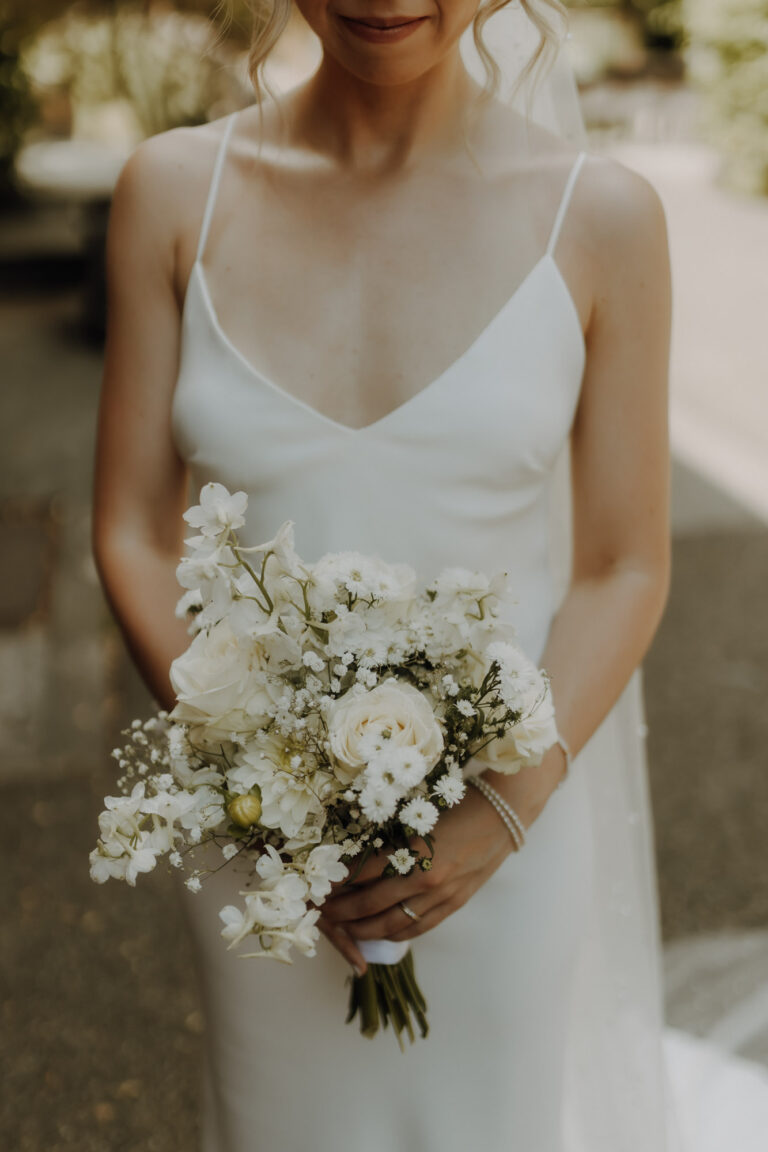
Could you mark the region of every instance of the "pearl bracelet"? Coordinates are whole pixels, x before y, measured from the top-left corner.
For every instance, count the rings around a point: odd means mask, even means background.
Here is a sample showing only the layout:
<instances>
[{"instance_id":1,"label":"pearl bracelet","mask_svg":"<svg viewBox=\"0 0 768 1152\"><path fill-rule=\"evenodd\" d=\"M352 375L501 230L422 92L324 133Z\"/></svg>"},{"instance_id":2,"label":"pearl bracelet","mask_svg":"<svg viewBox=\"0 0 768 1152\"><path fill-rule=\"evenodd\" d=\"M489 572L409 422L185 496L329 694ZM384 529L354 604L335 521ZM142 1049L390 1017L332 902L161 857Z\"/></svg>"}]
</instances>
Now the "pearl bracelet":
<instances>
[{"instance_id":1,"label":"pearl bracelet","mask_svg":"<svg viewBox=\"0 0 768 1152\"><path fill-rule=\"evenodd\" d=\"M492 805L506 826L518 851L522 848L525 842L525 829L517 814L496 790L486 781L480 777L471 776L467 778L467 783L474 785Z\"/></svg>"},{"instance_id":2,"label":"pearl bracelet","mask_svg":"<svg viewBox=\"0 0 768 1152\"><path fill-rule=\"evenodd\" d=\"M565 755L566 763L565 773L558 783L557 787L561 787L569 775L572 758L572 754L569 746L566 740L558 733L554 742L561 747Z\"/></svg>"}]
</instances>

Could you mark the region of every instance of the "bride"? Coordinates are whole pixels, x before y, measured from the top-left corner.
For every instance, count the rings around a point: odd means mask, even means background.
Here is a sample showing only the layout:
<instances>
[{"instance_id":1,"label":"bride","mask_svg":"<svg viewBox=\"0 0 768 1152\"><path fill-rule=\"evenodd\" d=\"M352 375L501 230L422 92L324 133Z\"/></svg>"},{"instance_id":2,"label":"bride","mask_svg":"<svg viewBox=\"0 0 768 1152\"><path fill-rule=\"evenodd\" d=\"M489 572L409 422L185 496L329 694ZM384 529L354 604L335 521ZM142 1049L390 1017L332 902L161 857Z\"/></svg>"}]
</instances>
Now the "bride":
<instances>
[{"instance_id":1,"label":"bride","mask_svg":"<svg viewBox=\"0 0 768 1152\"><path fill-rule=\"evenodd\" d=\"M539 766L505 777L483 763L485 781L518 813L527 835L519 850L493 804L478 790L439 818L433 871L387 880L375 862L325 904L319 955L292 968L242 959L223 945L217 912L242 886L211 852L200 852L211 873L198 894L178 880L207 1018L203 1091L203 1151L456 1152L469 1146L492 1152L660 1152L673 1147L662 1042L650 826L644 775L639 669L665 607L670 571L667 393L670 332L670 266L664 212L653 186L620 164L597 156L499 94L557 55L558 0L397 0L295 0L323 49L316 72L277 99L262 99L259 71L287 20L292 0L264 0L265 20L251 50L257 104L212 124L168 132L144 142L125 165L115 193L108 236L109 320L97 450L94 543L102 581L135 661L158 701L173 706L169 666L188 644L186 626L174 616L185 506L212 479L249 494L245 543L269 538L284 519L295 521L297 548L308 560L340 548L408 562L426 580L446 566L508 572L518 599L513 622L527 654L549 671L560 735ZM343 982L350 968L365 969L360 942L380 937L413 941L433 1033L402 1056L386 1033L372 1043L343 1023ZM485 39L496 26L500 51L524 31L535 33L533 55L509 53L501 70Z\"/></svg>"}]
</instances>

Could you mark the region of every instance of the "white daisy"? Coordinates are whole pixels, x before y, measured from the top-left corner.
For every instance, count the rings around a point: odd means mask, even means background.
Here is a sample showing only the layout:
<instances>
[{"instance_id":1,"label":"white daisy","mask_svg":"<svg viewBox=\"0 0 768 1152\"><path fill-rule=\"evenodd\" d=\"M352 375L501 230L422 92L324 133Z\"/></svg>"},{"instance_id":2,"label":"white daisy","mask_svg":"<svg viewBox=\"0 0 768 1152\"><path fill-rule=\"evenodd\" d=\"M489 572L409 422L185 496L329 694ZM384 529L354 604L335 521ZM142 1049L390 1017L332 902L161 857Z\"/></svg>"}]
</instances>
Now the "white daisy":
<instances>
[{"instance_id":1,"label":"white daisy","mask_svg":"<svg viewBox=\"0 0 768 1152\"><path fill-rule=\"evenodd\" d=\"M402 824L411 827L419 835L425 835L433 829L439 816L439 810L431 801L421 798L415 798L400 809L399 818Z\"/></svg>"},{"instance_id":2,"label":"white daisy","mask_svg":"<svg viewBox=\"0 0 768 1152\"><path fill-rule=\"evenodd\" d=\"M464 796L466 791L466 787L462 779L451 775L446 774L437 781L434 787L434 795L441 797L449 806L453 806L461 800Z\"/></svg>"},{"instance_id":3,"label":"white daisy","mask_svg":"<svg viewBox=\"0 0 768 1152\"><path fill-rule=\"evenodd\" d=\"M359 801L363 812L367 819L376 824L380 824L390 819L394 814L400 797L396 789L385 785L371 783L365 786L360 795Z\"/></svg>"}]
</instances>

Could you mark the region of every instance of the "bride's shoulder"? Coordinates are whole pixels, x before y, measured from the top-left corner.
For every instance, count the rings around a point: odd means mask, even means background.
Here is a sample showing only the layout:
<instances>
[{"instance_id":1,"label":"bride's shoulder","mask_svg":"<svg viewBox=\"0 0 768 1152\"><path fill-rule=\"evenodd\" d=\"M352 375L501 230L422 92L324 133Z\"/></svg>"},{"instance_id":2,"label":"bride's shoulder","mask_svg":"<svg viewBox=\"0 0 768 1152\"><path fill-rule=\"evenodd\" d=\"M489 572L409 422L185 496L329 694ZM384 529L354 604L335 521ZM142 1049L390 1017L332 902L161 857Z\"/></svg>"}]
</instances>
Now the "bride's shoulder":
<instances>
[{"instance_id":1,"label":"bride's shoulder","mask_svg":"<svg viewBox=\"0 0 768 1152\"><path fill-rule=\"evenodd\" d=\"M662 200L655 186L639 172L610 156L589 151L582 166L578 201L586 261L590 269L594 300L603 300L603 305L639 315L646 306L648 292L655 298L657 307L670 290L671 261L667 220Z\"/></svg>"},{"instance_id":2,"label":"bride's shoulder","mask_svg":"<svg viewBox=\"0 0 768 1152\"><path fill-rule=\"evenodd\" d=\"M150 136L137 145L125 162L119 174L113 194L111 215L119 227L128 232L151 232L159 243L173 247L181 236L195 232L209 186L213 166L227 118L223 118L199 125L178 127Z\"/></svg>"},{"instance_id":3,"label":"bride's shoulder","mask_svg":"<svg viewBox=\"0 0 768 1152\"><path fill-rule=\"evenodd\" d=\"M569 212L578 217L583 233L592 237L599 245L614 236L629 231L657 231L664 218L663 203L654 185L640 173L609 154L591 149L588 139L583 147L555 136L541 128L534 138L540 161L540 172L543 178L542 191L546 196L545 183L551 186L550 198L557 200L564 190L581 152L583 159L572 191Z\"/></svg>"},{"instance_id":4,"label":"bride's shoulder","mask_svg":"<svg viewBox=\"0 0 768 1152\"><path fill-rule=\"evenodd\" d=\"M631 235L665 237L665 214L660 196L653 184L640 173L609 154L591 148L589 138L582 144L566 140L541 125L535 124L528 127L522 151L528 149L535 192L534 199L540 206L545 222L551 218L567 189L570 176L576 177L570 191L568 210L571 232L602 250L625 241ZM582 151L584 159L576 172L576 164ZM502 125L513 124L508 120L501 120ZM508 137L516 138L510 130Z\"/></svg>"},{"instance_id":5,"label":"bride's shoulder","mask_svg":"<svg viewBox=\"0 0 768 1152\"><path fill-rule=\"evenodd\" d=\"M121 174L150 185L156 190L187 184L190 179L209 177L212 163L230 117L224 116L212 121L197 125L177 127L149 136L138 144L126 161Z\"/></svg>"},{"instance_id":6,"label":"bride's shoulder","mask_svg":"<svg viewBox=\"0 0 768 1152\"><path fill-rule=\"evenodd\" d=\"M655 186L641 173L608 154L590 149L588 140L583 148L572 144L563 149L561 140L559 148L553 149L542 165L547 177L542 184L543 199L551 213L559 198L564 197L570 175L575 176L568 204L568 233L579 240L579 246L593 258L589 261L598 277L603 267L620 268L629 260L639 269L644 266L649 275L662 271L668 256L668 238L666 214L661 197ZM584 155L580 167L575 169L581 151Z\"/></svg>"},{"instance_id":7,"label":"bride's shoulder","mask_svg":"<svg viewBox=\"0 0 768 1152\"><path fill-rule=\"evenodd\" d=\"M582 207L589 214L590 232L598 243L613 240L628 233L636 233L647 236L664 228L665 214L662 200L655 186L639 172L611 156L585 149L585 157L580 178Z\"/></svg>"}]
</instances>

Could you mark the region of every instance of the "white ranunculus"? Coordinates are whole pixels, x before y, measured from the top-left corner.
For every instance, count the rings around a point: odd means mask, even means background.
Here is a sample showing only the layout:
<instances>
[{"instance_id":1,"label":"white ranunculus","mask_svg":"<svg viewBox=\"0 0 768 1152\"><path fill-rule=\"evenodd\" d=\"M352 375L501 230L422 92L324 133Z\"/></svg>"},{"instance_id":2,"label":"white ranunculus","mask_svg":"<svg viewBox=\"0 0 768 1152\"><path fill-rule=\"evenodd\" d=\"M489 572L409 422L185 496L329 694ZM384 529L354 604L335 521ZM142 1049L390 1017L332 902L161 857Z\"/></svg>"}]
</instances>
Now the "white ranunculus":
<instances>
[{"instance_id":1,"label":"white ranunculus","mask_svg":"<svg viewBox=\"0 0 768 1152\"><path fill-rule=\"evenodd\" d=\"M172 663L170 673L171 682L177 697L177 703L170 715L172 720L196 728L203 726L209 739L226 739L230 733L256 728L267 720L272 701L259 647L254 642L242 643L225 619L208 631L199 633L185 652Z\"/></svg>"},{"instance_id":2,"label":"white ranunculus","mask_svg":"<svg viewBox=\"0 0 768 1152\"><path fill-rule=\"evenodd\" d=\"M333 703L328 710L327 718L330 744L335 761L335 773L343 783L351 783L367 763L376 747L394 746L415 748L424 757L428 769L433 767L441 755L444 743L442 731L427 698L413 685L392 677L366 692L350 690Z\"/></svg>"},{"instance_id":3,"label":"white ranunculus","mask_svg":"<svg viewBox=\"0 0 768 1152\"><path fill-rule=\"evenodd\" d=\"M232 790L248 791L255 783L260 789L262 810L259 823L264 827L280 830L288 838L298 836L310 816L321 818L324 810L317 796L317 781L311 772L293 770L290 764L292 753L278 738L263 734L249 744L248 749L242 753L238 764L227 772L228 785Z\"/></svg>"}]
</instances>

